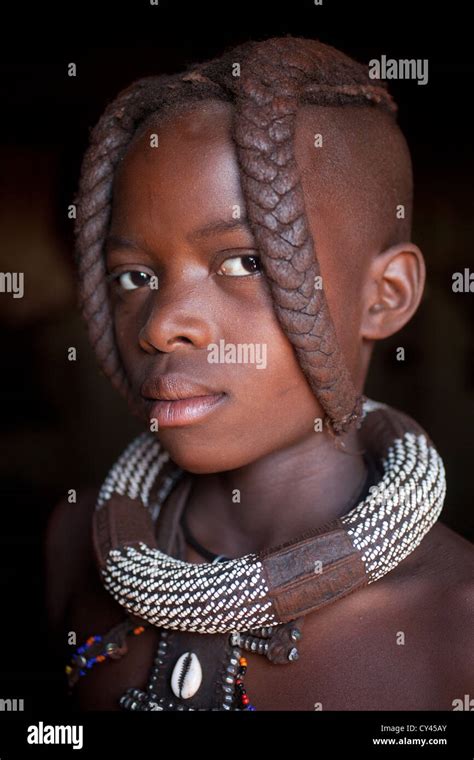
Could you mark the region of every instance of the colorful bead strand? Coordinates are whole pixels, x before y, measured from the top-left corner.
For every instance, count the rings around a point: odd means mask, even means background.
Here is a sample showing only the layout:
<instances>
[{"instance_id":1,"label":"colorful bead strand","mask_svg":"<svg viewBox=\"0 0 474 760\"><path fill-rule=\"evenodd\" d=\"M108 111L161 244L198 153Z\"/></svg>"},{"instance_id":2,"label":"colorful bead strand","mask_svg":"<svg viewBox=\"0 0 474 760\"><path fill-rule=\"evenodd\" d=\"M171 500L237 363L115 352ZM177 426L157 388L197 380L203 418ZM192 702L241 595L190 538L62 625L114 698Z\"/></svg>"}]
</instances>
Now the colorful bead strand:
<instances>
[{"instance_id":1,"label":"colorful bead strand","mask_svg":"<svg viewBox=\"0 0 474 760\"><path fill-rule=\"evenodd\" d=\"M127 646L125 642L109 641L103 646L99 648L104 640L101 635L92 635L87 638L85 642L78 647L72 656L70 663L64 667L70 688L74 685L79 678L86 675L87 673L95 664L103 662L107 659L119 659L127 650ZM132 634L136 636L141 634L145 631L145 627L140 625L132 624L128 621L119 625L114 631L117 635L113 638L123 639L125 635Z\"/></svg>"},{"instance_id":2,"label":"colorful bead strand","mask_svg":"<svg viewBox=\"0 0 474 760\"><path fill-rule=\"evenodd\" d=\"M244 685L243 678L247 670L247 659L244 657L239 657L239 668L236 677L235 682L237 697L240 698L240 705L238 709L251 711L255 711L256 707L251 704Z\"/></svg>"}]
</instances>

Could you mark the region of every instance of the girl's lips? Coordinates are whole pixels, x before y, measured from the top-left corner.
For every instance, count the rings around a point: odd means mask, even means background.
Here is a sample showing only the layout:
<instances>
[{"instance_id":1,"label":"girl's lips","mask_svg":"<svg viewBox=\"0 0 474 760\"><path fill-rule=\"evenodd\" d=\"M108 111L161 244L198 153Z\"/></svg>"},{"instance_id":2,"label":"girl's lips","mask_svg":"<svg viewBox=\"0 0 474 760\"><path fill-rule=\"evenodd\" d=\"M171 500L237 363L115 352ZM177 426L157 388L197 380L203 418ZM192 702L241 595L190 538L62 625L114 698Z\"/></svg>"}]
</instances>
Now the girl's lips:
<instances>
[{"instance_id":1,"label":"girl's lips","mask_svg":"<svg viewBox=\"0 0 474 760\"><path fill-rule=\"evenodd\" d=\"M168 427L175 427L188 425L203 418L225 400L227 393L220 393L220 394L200 396L177 400L157 400L150 402L149 413L149 417L150 421L156 419L158 423L158 429Z\"/></svg>"}]
</instances>

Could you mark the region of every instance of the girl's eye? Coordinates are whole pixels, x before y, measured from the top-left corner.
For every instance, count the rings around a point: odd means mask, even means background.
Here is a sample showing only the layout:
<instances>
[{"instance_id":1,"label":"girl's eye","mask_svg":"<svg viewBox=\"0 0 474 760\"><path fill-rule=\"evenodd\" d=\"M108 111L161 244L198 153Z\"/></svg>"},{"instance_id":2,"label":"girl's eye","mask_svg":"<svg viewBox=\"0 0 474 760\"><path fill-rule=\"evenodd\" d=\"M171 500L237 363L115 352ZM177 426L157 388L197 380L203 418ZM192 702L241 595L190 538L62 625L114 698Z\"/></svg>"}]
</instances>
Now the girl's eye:
<instances>
[{"instance_id":1,"label":"girl's eye","mask_svg":"<svg viewBox=\"0 0 474 760\"><path fill-rule=\"evenodd\" d=\"M110 274L108 279L116 282L123 290L134 290L148 284L151 276L145 272L133 270L123 272Z\"/></svg>"},{"instance_id":2,"label":"girl's eye","mask_svg":"<svg viewBox=\"0 0 474 760\"><path fill-rule=\"evenodd\" d=\"M222 263L217 272L218 275L239 276L247 276L262 271L260 260L260 256L256 255L243 255L241 256L231 257L227 259ZM243 264L240 263L242 260Z\"/></svg>"}]
</instances>

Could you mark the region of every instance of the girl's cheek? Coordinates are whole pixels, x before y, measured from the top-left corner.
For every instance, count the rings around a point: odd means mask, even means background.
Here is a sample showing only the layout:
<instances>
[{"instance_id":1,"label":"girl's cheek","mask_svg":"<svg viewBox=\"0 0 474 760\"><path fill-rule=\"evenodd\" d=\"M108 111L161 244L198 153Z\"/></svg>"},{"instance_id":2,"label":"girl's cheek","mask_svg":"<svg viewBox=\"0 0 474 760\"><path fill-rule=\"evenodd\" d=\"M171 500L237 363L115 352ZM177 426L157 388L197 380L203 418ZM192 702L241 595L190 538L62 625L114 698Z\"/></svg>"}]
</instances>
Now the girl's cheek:
<instances>
[{"instance_id":1,"label":"girl's cheek","mask_svg":"<svg viewBox=\"0 0 474 760\"><path fill-rule=\"evenodd\" d=\"M119 351L124 358L128 355L134 355L139 346L138 339L138 335L141 327L141 323L139 313L129 305L123 305L116 306L113 312L113 316L114 330Z\"/></svg>"}]
</instances>

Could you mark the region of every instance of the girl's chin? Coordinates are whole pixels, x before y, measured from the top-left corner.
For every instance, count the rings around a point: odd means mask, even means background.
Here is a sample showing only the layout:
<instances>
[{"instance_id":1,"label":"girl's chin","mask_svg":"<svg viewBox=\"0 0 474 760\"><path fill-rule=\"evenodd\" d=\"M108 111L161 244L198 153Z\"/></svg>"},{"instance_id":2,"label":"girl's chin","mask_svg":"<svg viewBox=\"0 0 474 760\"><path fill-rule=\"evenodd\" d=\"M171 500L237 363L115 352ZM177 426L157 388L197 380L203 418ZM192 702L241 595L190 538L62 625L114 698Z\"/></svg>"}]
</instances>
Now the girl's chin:
<instances>
[{"instance_id":1,"label":"girl's chin","mask_svg":"<svg viewBox=\"0 0 474 760\"><path fill-rule=\"evenodd\" d=\"M238 466L223 458L221 454L225 451L224 444L219 451L219 446L214 446L204 452L205 438L192 442L189 440L179 443L176 440L176 433L166 431L156 434L157 438L169 455L172 461L182 469L188 471L193 474L212 474L230 469Z\"/></svg>"}]
</instances>

